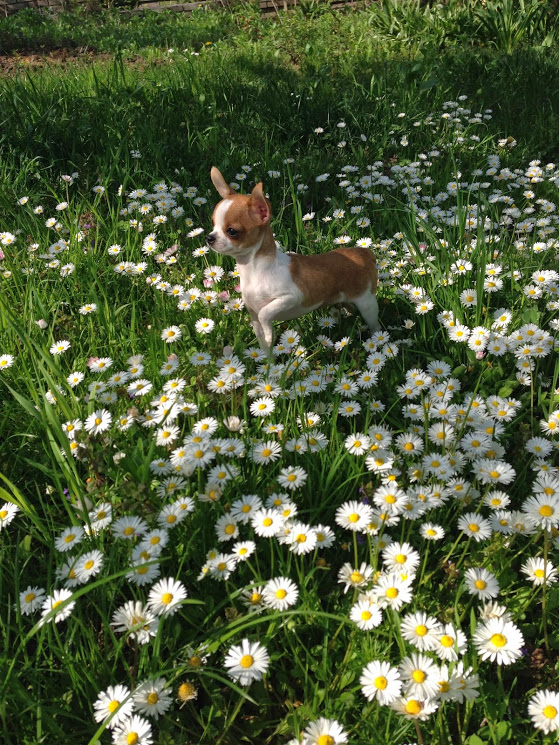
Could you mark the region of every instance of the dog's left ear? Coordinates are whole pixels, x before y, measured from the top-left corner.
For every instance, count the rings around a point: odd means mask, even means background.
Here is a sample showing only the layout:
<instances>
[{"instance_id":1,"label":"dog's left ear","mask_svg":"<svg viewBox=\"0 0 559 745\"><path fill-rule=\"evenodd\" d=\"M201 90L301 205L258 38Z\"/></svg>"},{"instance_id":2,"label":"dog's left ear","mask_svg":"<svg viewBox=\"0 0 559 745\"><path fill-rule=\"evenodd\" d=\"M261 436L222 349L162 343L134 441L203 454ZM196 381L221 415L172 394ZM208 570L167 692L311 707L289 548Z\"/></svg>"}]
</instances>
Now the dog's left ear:
<instances>
[{"instance_id":1,"label":"dog's left ear","mask_svg":"<svg viewBox=\"0 0 559 745\"><path fill-rule=\"evenodd\" d=\"M211 179L216 189L222 198L225 199L229 197L235 193L228 184L225 180L220 171L214 166L211 169Z\"/></svg>"},{"instance_id":2,"label":"dog's left ear","mask_svg":"<svg viewBox=\"0 0 559 745\"><path fill-rule=\"evenodd\" d=\"M249 210L254 219L255 219L263 225L270 222L271 215L271 210L270 205L263 193L263 186L261 181L252 189L249 205Z\"/></svg>"}]
</instances>

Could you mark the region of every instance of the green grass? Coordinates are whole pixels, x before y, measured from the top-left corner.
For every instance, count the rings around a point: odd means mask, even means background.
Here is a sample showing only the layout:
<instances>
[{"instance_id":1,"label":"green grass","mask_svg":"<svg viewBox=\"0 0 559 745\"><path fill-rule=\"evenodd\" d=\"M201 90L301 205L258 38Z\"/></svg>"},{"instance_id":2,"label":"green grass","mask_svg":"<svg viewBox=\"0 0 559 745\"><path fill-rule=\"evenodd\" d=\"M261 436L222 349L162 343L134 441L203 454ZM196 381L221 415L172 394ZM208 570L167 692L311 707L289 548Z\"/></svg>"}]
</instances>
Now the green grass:
<instances>
[{"instance_id":1,"label":"green grass","mask_svg":"<svg viewBox=\"0 0 559 745\"><path fill-rule=\"evenodd\" d=\"M491 533L483 542L465 535L458 522L465 513L492 516L485 498L491 489L465 454L474 426L472 397L499 397L494 414L503 426L483 452L516 470L510 483L492 485L510 497L509 510L521 511L536 488L537 470L529 442L558 417L557 280L549 280L541 297L525 290L535 273L557 270L558 54L553 44L557 24L548 4L451 3L438 7L386 2L367 9L334 14L315 2L266 22L247 4L227 13L102 16L74 12L57 18L26 12L0 21L1 48L21 55L17 70L0 79L1 221L0 355L13 355L13 365L0 368L0 505L15 503L20 511L1 531L0 727L7 745L37 745L45 741L110 743L110 734L94 721L93 703L108 686L165 677L173 700L167 713L152 725L154 743L289 743L321 716L340 722L353 745L421 743L470 745L554 741L532 726L526 706L536 691L555 690L559 666L559 594L551 576L541 585L530 584L521 568L531 557L558 564L557 529ZM228 297L238 298L232 260L215 254L193 255L205 237L188 235L194 227L208 231L217 197L208 174L213 164L246 191L261 179L273 205L272 228L286 249L313 254L334 248L339 237L369 238L380 266L380 323L399 352L386 360L373 387L352 395L362 411L353 418L343 417L344 398L334 387L342 379L356 380L369 364L359 317L340 309L332 329L321 327L328 309L276 327L278 334L295 328L305 353L274 358L285 366L267 373L243 353L255 344L246 309L223 311ZM401 634L402 619L416 610L462 629L468 642L459 659L479 677L479 698L459 703L448 701L418 725L363 696L359 676L372 659L398 664L415 649ZM189 596L145 645L111 627L114 612L131 599L146 603L150 588L129 581L133 544L102 528L68 554L54 545L64 528L91 524L90 511L108 502L116 518L136 514L154 528L162 509L179 497L192 499L193 512L173 528L156 566L184 584ZM232 549L216 538L215 525L242 495L281 493L280 468L303 467L307 482L291 494L299 520L308 526L329 525L337 536L334 547L299 555L282 542L256 536L251 525L240 525L240 539L255 540L256 552L224 581L208 576L212 552ZM371 534L350 532L335 522L336 511L350 500L373 504L382 476L344 446L348 436L363 438L390 433L394 480L407 495L430 489L445 495L422 515ZM383 612L383 622L371 631L360 631L349 615L359 591L344 592L337 575L344 564L386 571L381 542L388 537L419 552L411 602ZM465 589L465 570L480 566L493 573L500 584L497 602L506 607L523 636L524 653L509 666L481 660L473 643L482 603ZM167 457L204 417L216 417L219 436L245 451L194 470L175 493L149 465ZM529 352L533 373L520 380L513 350L501 356L453 341L440 313L451 313L469 329L490 329L503 308L511 313L506 335L536 327L551 353ZM65 561L93 549L103 553L102 571L72 591L76 605L65 622L40 624L41 610L24 615L18 597L29 586L60 590ZM185 401L197 405L197 413L178 417L179 438L168 446L156 444L154 429L141 424L167 379L159 369L175 353ZM407 400L410 372L438 360L448 364L454 387L450 422L456 437L443 445L433 440L435 391ZM243 687L229 677L223 663L228 649L246 638L266 646L271 658L265 680ZM282 575L297 584L299 600L286 611L247 612L243 593ZM133 355L141 355L152 391L134 399L121 384L108 404L88 386L134 364ZM151 275L172 285L204 290L204 270L222 267L218 303L197 301L184 311ZM103 52L99 58L29 69L23 54L62 47ZM61 426L105 407L114 421L104 434L78 433L79 458ZM247 365L239 386L220 396L207 387L231 352ZM250 412L256 384L271 377L281 391L272 414L261 419ZM174 196L184 215L162 206L140 216L148 198L130 193L181 186ZM218 502L197 498L210 488L207 472L216 464L235 469ZM419 470L424 455L458 458L454 482ZM280 443L281 460L261 467L251 456L255 440ZM411 458L396 445L398 435L414 431L426 450ZM441 541L426 541L419 530L426 520L445 528ZM325 375L323 391L304 397L299 390L317 374ZM494 294L486 285L492 263L501 268L502 288ZM87 364L100 356L114 360L109 373L93 374ZM312 411L321 415L316 434L297 421ZM166 345L160 334L173 325L181 329L180 341ZM224 422L233 415L245 420L244 431L229 431ZM554 448L543 462L553 469L558 435L543 436ZM206 337L194 325L204 316L216 326ZM195 685L197 699L179 700L185 682ZM116 426L127 413L138 419L129 431ZM158 248L147 255L143 240L153 231ZM71 347L57 356L49 348L65 338ZM77 370L86 378L74 389L66 378ZM283 436L264 432L269 423L284 424ZM192 354L208 353L208 365L195 367ZM461 297L468 289L477 300L470 308ZM434 306L422 313L417 293ZM327 442L313 453L309 437ZM93 302L97 311L84 315L78 309ZM509 397L513 414L499 415ZM410 420L414 402L424 417ZM529 231L521 223L543 219ZM151 223L160 212L168 221Z\"/></svg>"}]
</instances>

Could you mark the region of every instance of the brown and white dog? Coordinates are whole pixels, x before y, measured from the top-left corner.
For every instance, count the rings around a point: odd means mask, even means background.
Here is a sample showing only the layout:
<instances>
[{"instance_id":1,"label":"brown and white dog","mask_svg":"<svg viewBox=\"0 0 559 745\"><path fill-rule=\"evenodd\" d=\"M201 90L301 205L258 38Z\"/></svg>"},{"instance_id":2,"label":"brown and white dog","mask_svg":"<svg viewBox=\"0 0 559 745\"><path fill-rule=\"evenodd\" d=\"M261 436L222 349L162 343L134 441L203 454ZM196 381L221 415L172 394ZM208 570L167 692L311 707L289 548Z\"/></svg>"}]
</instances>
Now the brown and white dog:
<instances>
[{"instance_id":1,"label":"brown and white dog","mask_svg":"<svg viewBox=\"0 0 559 745\"><path fill-rule=\"evenodd\" d=\"M213 214L213 231L207 235L207 243L214 251L233 257L237 262L243 301L251 316L253 328L261 348L268 353L273 345L273 322L294 319L315 309L339 303L351 303L356 306L372 331L378 330L377 273L375 257L368 249L361 247L339 248L320 255L308 256L284 252L277 247L270 225L271 205L264 195L262 183L257 184L250 195L237 194L227 183L218 169L212 166L211 179L222 199L215 208Z\"/></svg>"}]
</instances>

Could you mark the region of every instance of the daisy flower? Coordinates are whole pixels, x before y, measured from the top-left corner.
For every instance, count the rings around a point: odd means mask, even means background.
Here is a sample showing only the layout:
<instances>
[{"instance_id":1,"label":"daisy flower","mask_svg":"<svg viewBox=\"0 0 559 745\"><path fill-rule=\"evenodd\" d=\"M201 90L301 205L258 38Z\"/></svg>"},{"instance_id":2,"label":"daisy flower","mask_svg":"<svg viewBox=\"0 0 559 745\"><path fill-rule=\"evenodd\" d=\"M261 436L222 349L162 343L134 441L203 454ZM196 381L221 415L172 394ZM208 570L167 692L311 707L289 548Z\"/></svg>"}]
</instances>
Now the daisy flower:
<instances>
[{"instance_id":1,"label":"daisy flower","mask_svg":"<svg viewBox=\"0 0 559 745\"><path fill-rule=\"evenodd\" d=\"M251 525L257 535L268 538L278 534L284 527L285 522L281 512L276 509L262 508L255 511L251 519Z\"/></svg>"},{"instance_id":2,"label":"daisy flower","mask_svg":"<svg viewBox=\"0 0 559 745\"><path fill-rule=\"evenodd\" d=\"M79 558L74 567L77 577L80 582L85 582L100 572L103 564L103 554L98 550L93 550L84 554Z\"/></svg>"},{"instance_id":3,"label":"daisy flower","mask_svg":"<svg viewBox=\"0 0 559 745\"><path fill-rule=\"evenodd\" d=\"M287 542L292 552L298 555L307 554L314 550L317 542L316 534L315 530L308 525L301 522L290 522L290 531Z\"/></svg>"},{"instance_id":4,"label":"daisy flower","mask_svg":"<svg viewBox=\"0 0 559 745\"><path fill-rule=\"evenodd\" d=\"M60 590L54 590L52 595L45 598L42 604L41 624L53 621L56 623L66 619L71 613L75 605L75 601L67 602L72 596L72 593L65 588ZM55 611L54 615L49 615Z\"/></svg>"},{"instance_id":5,"label":"daisy flower","mask_svg":"<svg viewBox=\"0 0 559 745\"><path fill-rule=\"evenodd\" d=\"M378 600L378 604L382 607L390 607L397 611L401 608L404 603L409 603L412 598L412 592L411 587L412 583L412 579L402 579L399 573L389 573L380 576L374 589Z\"/></svg>"},{"instance_id":6,"label":"daisy flower","mask_svg":"<svg viewBox=\"0 0 559 745\"><path fill-rule=\"evenodd\" d=\"M120 685L110 686L105 690L99 693L97 699L93 704L95 721L99 723L104 722L111 717L108 727L113 728L120 724L125 722L132 715L134 704L129 690L126 686Z\"/></svg>"},{"instance_id":7,"label":"daisy flower","mask_svg":"<svg viewBox=\"0 0 559 745\"><path fill-rule=\"evenodd\" d=\"M231 554L235 557L237 561L245 561L254 553L256 549L256 544L252 541L248 540L246 541L238 542L234 544L231 550Z\"/></svg>"},{"instance_id":8,"label":"daisy flower","mask_svg":"<svg viewBox=\"0 0 559 745\"><path fill-rule=\"evenodd\" d=\"M360 433L356 433L355 435L349 435L346 439L344 444L349 453L353 455L363 455L367 453L371 445L371 441L369 437Z\"/></svg>"},{"instance_id":9,"label":"daisy flower","mask_svg":"<svg viewBox=\"0 0 559 745\"><path fill-rule=\"evenodd\" d=\"M307 473L300 467L291 466L281 469L280 473L277 478L278 483L283 487L292 491L303 486L307 479Z\"/></svg>"},{"instance_id":10,"label":"daisy flower","mask_svg":"<svg viewBox=\"0 0 559 745\"><path fill-rule=\"evenodd\" d=\"M131 600L127 602L114 612L111 624L117 632L124 633L129 633L130 638L134 639L141 645L148 643L152 638L156 636L159 624L159 618L140 602Z\"/></svg>"},{"instance_id":11,"label":"daisy flower","mask_svg":"<svg viewBox=\"0 0 559 745\"><path fill-rule=\"evenodd\" d=\"M112 422L112 415L105 409L101 409L95 411L86 418L84 427L87 432L93 435L96 435L104 432L109 429Z\"/></svg>"},{"instance_id":12,"label":"daisy flower","mask_svg":"<svg viewBox=\"0 0 559 745\"><path fill-rule=\"evenodd\" d=\"M368 583L373 573L373 567L364 562L360 565L359 569L353 568L351 564L345 563L340 570L338 574L338 582L344 584L344 594L351 588L362 588Z\"/></svg>"},{"instance_id":13,"label":"daisy flower","mask_svg":"<svg viewBox=\"0 0 559 745\"><path fill-rule=\"evenodd\" d=\"M299 590L296 584L289 579L284 577L279 577L269 581L265 586L262 594L265 605L274 610L283 611L292 606L296 603L299 594Z\"/></svg>"},{"instance_id":14,"label":"daisy flower","mask_svg":"<svg viewBox=\"0 0 559 745\"><path fill-rule=\"evenodd\" d=\"M113 741L114 745L152 745L153 741L151 726L147 720L135 714L133 714L130 718L121 723L114 728L113 735Z\"/></svg>"},{"instance_id":15,"label":"daisy flower","mask_svg":"<svg viewBox=\"0 0 559 745\"><path fill-rule=\"evenodd\" d=\"M450 661L456 661L459 654L465 654L467 647L467 640L465 634L459 629L455 629L451 623L446 623L439 631L436 637L433 650L441 660Z\"/></svg>"},{"instance_id":16,"label":"daisy flower","mask_svg":"<svg viewBox=\"0 0 559 745\"><path fill-rule=\"evenodd\" d=\"M269 396L264 396L257 399L250 404L250 411L253 416L257 417L261 417L266 416L271 413L275 410L275 403L273 399Z\"/></svg>"},{"instance_id":17,"label":"daisy flower","mask_svg":"<svg viewBox=\"0 0 559 745\"><path fill-rule=\"evenodd\" d=\"M559 526L559 495L550 494L549 496L545 494L538 494L529 498L522 504L522 510L528 520L539 527L545 530L551 530Z\"/></svg>"},{"instance_id":18,"label":"daisy flower","mask_svg":"<svg viewBox=\"0 0 559 745\"><path fill-rule=\"evenodd\" d=\"M360 679L360 683L364 696L370 701L377 700L380 705L388 705L400 695L402 684L399 670L390 666L388 662L373 660L363 670Z\"/></svg>"},{"instance_id":19,"label":"daisy flower","mask_svg":"<svg viewBox=\"0 0 559 745\"><path fill-rule=\"evenodd\" d=\"M458 519L458 528L463 531L465 535L471 538L478 542L488 539L491 535L492 531L489 521L481 517L475 513L466 513Z\"/></svg>"},{"instance_id":20,"label":"daisy flower","mask_svg":"<svg viewBox=\"0 0 559 745\"><path fill-rule=\"evenodd\" d=\"M440 540L445 536L445 532L443 527L432 523L426 523L420 526L420 532L421 536L427 540Z\"/></svg>"},{"instance_id":21,"label":"daisy flower","mask_svg":"<svg viewBox=\"0 0 559 745\"><path fill-rule=\"evenodd\" d=\"M61 341L54 342L52 346L51 346L49 350L52 355L59 355L66 351L71 346L69 340L59 340Z\"/></svg>"},{"instance_id":22,"label":"daisy flower","mask_svg":"<svg viewBox=\"0 0 559 745\"><path fill-rule=\"evenodd\" d=\"M544 558L530 558L521 566L521 572L526 575L529 580L536 586L541 585L545 582L548 583L553 583L557 582L557 570L549 561L545 562Z\"/></svg>"},{"instance_id":23,"label":"daisy flower","mask_svg":"<svg viewBox=\"0 0 559 745\"><path fill-rule=\"evenodd\" d=\"M0 531L9 524L10 524L19 510L19 507L16 505L8 502L4 503L0 506Z\"/></svg>"},{"instance_id":24,"label":"daisy flower","mask_svg":"<svg viewBox=\"0 0 559 745\"><path fill-rule=\"evenodd\" d=\"M215 326L215 322L211 319L207 318L199 318L195 324L195 328L198 333L204 334L208 334L212 331Z\"/></svg>"},{"instance_id":25,"label":"daisy flower","mask_svg":"<svg viewBox=\"0 0 559 745\"><path fill-rule=\"evenodd\" d=\"M473 635L473 643L482 659L494 661L498 664L511 664L522 656L522 649L524 645L524 639L522 633L513 623L502 618L493 618L480 623Z\"/></svg>"},{"instance_id":26,"label":"daisy flower","mask_svg":"<svg viewBox=\"0 0 559 745\"><path fill-rule=\"evenodd\" d=\"M239 529L236 521L232 518L230 514L225 514L218 519L214 527L216 532L218 541L222 542L237 538L239 534Z\"/></svg>"},{"instance_id":27,"label":"daisy flower","mask_svg":"<svg viewBox=\"0 0 559 745\"><path fill-rule=\"evenodd\" d=\"M28 586L27 588L19 593L19 606L22 614L29 615L34 612L40 607L41 607L45 599L45 589L34 586Z\"/></svg>"},{"instance_id":28,"label":"daisy flower","mask_svg":"<svg viewBox=\"0 0 559 745\"><path fill-rule=\"evenodd\" d=\"M535 728L541 730L546 734L559 730L559 692L547 690L543 690L538 692L531 697L528 706L528 711Z\"/></svg>"},{"instance_id":29,"label":"daisy flower","mask_svg":"<svg viewBox=\"0 0 559 745\"><path fill-rule=\"evenodd\" d=\"M250 456L251 460L255 463L261 465L273 462L279 459L281 456L282 449L279 443L274 441L266 441L255 444L252 449Z\"/></svg>"},{"instance_id":30,"label":"daisy flower","mask_svg":"<svg viewBox=\"0 0 559 745\"><path fill-rule=\"evenodd\" d=\"M177 581L173 578L166 578L161 580L152 587L148 596L148 607L157 615L172 615L178 610L179 606L178 604L187 597L187 592L181 582Z\"/></svg>"},{"instance_id":31,"label":"daisy flower","mask_svg":"<svg viewBox=\"0 0 559 745\"><path fill-rule=\"evenodd\" d=\"M113 522L111 526L111 532L117 537L129 540L133 540L136 536L141 535L147 531L148 527L144 520L136 516L124 516Z\"/></svg>"},{"instance_id":32,"label":"daisy flower","mask_svg":"<svg viewBox=\"0 0 559 745\"><path fill-rule=\"evenodd\" d=\"M134 692L133 699L136 710L145 715L149 716L153 716L156 720L169 709L172 704L172 698L167 687L167 681L163 678L157 678L153 680L149 680L141 682Z\"/></svg>"},{"instance_id":33,"label":"daisy flower","mask_svg":"<svg viewBox=\"0 0 559 745\"><path fill-rule=\"evenodd\" d=\"M367 631L378 626L382 623L382 611L368 600L364 599L359 601L353 605L350 611L350 618L358 627L361 630Z\"/></svg>"},{"instance_id":34,"label":"daisy flower","mask_svg":"<svg viewBox=\"0 0 559 745\"><path fill-rule=\"evenodd\" d=\"M432 699L424 700L408 696L397 698L389 704L391 708L399 714L410 720L417 720L424 721L437 710L438 704Z\"/></svg>"},{"instance_id":35,"label":"daisy flower","mask_svg":"<svg viewBox=\"0 0 559 745\"><path fill-rule=\"evenodd\" d=\"M409 657L405 657L399 665L399 670L405 696L411 696L414 698L423 700L435 698L438 692L438 677L439 671L437 666L428 656L418 653L412 653Z\"/></svg>"},{"instance_id":36,"label":"daisy flower","mask_svg":"<svg viewBox=\"0 0 559 745\"><path fill-rule=\"evenodd\" d=\"M321 718L309 724L303 732L305 745L338 745L347 742L347 734L336 720Z\"/></svg>"},{"instance_id":37,"label":"daisy flower","mask_svg":"<svg viewBox=\"0 0 559 745\"><path fill-rule=\"evenodd\" d=\"M180 327L174 325L164 329L161 333L161 339L167 343L173 343L181 339L182 333Z\"/></svg>"},{"instance_id":38,"label":"daisy flower","mask_svg":"<svg viewBox=\"0 0 559 745\"><path fill-rule=\"evenodd\" d=\"M418 612L406 615L401 622L401 631L402 637L417 648L421 652L435 649L437 642L437 637L441 631L441 625L438 620L419 610Z\"/></svg>"},{"instance_id":39,"label":"daisy flower","mask_svg":"<svg viewBox=\"0 0 559 745\"><path fill-rule=\"evenodd\" d=\"M413 572L420 562L420 554L412 548L410 544L395 542L382 551L383 564L388 572L404 572L406 573Z\"/></svg>"},{"instance_id":40,"label":"daisy flower","mask_svg":"<svg viewBox=\"0 0 559 745\"><path fill-rule=\"evenodd\" d=\"M469 593L474 596L483 600L493 599L498 596L500 588L496 577L490 572L483 568L470 568L465 573L465 582Z\"/></svg>"},{"instance_id":41,"label":"daisy flower","mask_svg":"<svg viewBox=\"0 0 559 745\"><path fill-rule=\"evenodd\" d=\"M472 466L475 477L485 484L508 484L512 482L516 475L515 469L511 466L503 461L484 458L474 461Z\"/></svg>"},{"instance_id":42,"label":"daisy flower","mask_svg":"<svg viewBox=\"0 0 559 745\"><path fill-rule=\"evenodd\" d=\"M269 665L269 655L265 647L258 642L251 642L247 639L243 639L240 644L232 646L227 652L224 663L230 677L242 685L249 685L252 681L261 680Z\"/></svg>"},{"instance_id":43,"label":"daisy flower","mask_svg":"<svg viewBox=\"0 0 559 745\"><path fill-rule=\"evenodd\" d=\"M368 505L355 501L349 501L344 504L336 511L335 520L339 526L354 532L364 532L371 520L372 516L372 508Z\"/></svg>"},{"instance_id":44,"label":"daisy flower","mask_svg":"<svg viewBox=\"0 0 559 745\"><path fill-rule=\"evenodd\" d=\"M12 366L14 362L14 358L12 355L8 354L2 354L4 355L0 355L0 371L1 371L8 368Z\"/></svg>"}]
</instances>

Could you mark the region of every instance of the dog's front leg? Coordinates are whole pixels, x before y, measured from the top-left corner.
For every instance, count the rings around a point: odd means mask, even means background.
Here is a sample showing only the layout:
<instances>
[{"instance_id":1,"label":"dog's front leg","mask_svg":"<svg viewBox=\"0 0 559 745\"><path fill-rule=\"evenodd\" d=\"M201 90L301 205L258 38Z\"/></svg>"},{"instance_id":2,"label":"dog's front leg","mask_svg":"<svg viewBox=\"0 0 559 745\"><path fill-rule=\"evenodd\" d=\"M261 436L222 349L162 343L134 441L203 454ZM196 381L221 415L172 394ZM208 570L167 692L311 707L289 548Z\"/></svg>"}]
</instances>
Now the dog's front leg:
<instances>
[{"instance_id":1,"label":"dog's front leg","mask_svg":"<svg viewBox=\"0 0 559 745\"><path fill-rule=\"evenodd\" d=\"M296 300L288 295L272 300L263 307L258 314L258 320L263 330L265 342L268 348L272 348L274 339L273 321L279 319L289 310L288 317L294 318L302 314L292 313L297 304Z\"/></svg>"},{"instance_id":2,"label":"dog's front leg","mask_svg":"<svg viewBox=\"0 0 559 745\"><path fill-rule=\"evenodd\" d=\"M266 343L264 330L259 320L258 314L250 308L248 308L251 318L252 325L260 347L264 351L269 354L270 347Z\"/></svg>"}]
</instances>

